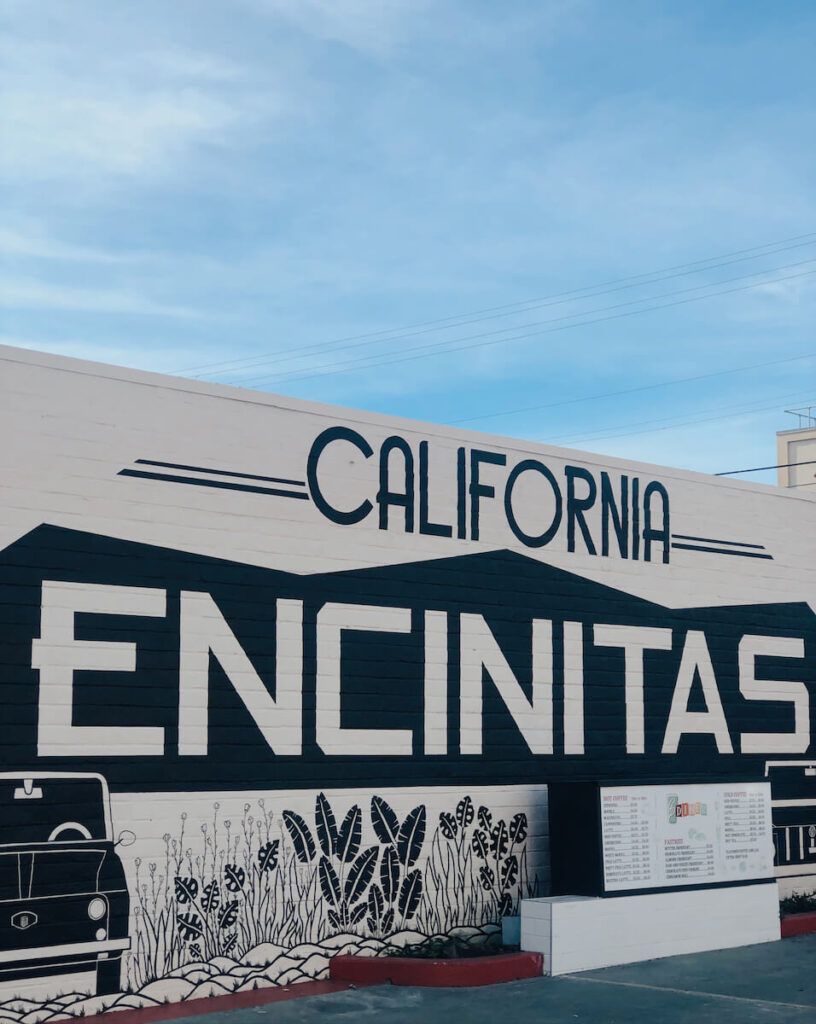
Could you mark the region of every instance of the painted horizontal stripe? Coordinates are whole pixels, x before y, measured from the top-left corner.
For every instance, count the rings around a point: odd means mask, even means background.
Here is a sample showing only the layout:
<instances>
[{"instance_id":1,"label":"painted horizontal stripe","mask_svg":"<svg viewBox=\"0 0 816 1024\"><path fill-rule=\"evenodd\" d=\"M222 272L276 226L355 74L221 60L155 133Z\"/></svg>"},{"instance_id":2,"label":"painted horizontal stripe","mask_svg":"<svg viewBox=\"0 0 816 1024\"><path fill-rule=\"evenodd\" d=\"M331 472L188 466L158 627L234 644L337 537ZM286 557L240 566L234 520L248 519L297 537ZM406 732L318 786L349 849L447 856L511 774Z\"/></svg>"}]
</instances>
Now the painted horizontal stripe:
<instances>
[{"instance_id":1,"label":"painted horizontal stripe","mask_svg":"<svg viewBox=\"0 0 816 1024\"><path fill-rule=\"evenodd\" d=\"M118 475L160 481L177 483L223 489L287 497L303 500L309 500L309 495L304 492L299 492L242 484L236 484L220 481L178 476L170 474L162 474L136 470L125 469L120 471Z\"/></svg>"},{"instance_id":2,"label":"painted horizontal stripe","mask_svg":"<svg viewBox=\"0 0 816 1024\"><path fill-rule=\"evenodd\" d=\"M56 958L60 959L89 954L96 955L100 953L124 950L130 948L130 939L126 938L50 946L20 950L6 950L0 951L0 964Z\"/></svg>"},{"instance_id":3,"label":"painted horizontal stripe","mask_svg":"<svg viewBox=\"0 0 816 1024\"><path fill-rule=\"evenodd\" d=\"M221 470L205 467L141 459L135 459L135 463L163 468L174 469L247 479L301 486L305 486L305 481L246 473Z\"/></svg>"},{"instance_id":4,"label":"painted horizontal stripe","mask_svg":"<svg viewBox=\"0 0 816 1024\"><path fill-rule=\"evenodd\" d=\"M761 550L765 550L765 546L751 543L729 541L705 537L700 537L688 535L672 534L672 539L685 540L722 545L757 549Z\"/></svg>"},{"instance_id":5,"label":"painted horizontal stripe","mask_svg":"<svg viewBox=\"0 0 816 1024\"><path fill-rule=\"evenodd\" d=\"M677 543L672 543L671 547L674 549L679 549L743 557L773 560L771 555L758 552L741 551L730 549L718 548L707 546Z\"/></svg>"},{"instance_id":6,"label":"painted horizontal stripe","mask_svg":"<svg viewBox=\"0 0 816 1024\"><path fill-rule=\"evenodd\" d=\"M233 993L135 1009L123 1009L114 1005L108 1012L83 1018L83 1024L110 1024L114 1021L118 1024L152 1024L169 1020L243 1009L300 998L316 996L366 987L360 983L354 985L329 980L299 982L286 987L274 986L264 987L254 990ZM77 1016L50 1018L49 1024L76 1024Z\"/></svg>"},{"instance_id":7,"label":"painted horizontal stripe","mask_svg":"<svg viewBox=\"0 0 816 1024\"><path fill-rule=\"evenodd\" d=\"M772 807L811 807L816 808L816 797L807 799L772 800Z\"/></svg>"},{"instance_id":8,"label":"painted horizontal stripe","mask_svg":"<svg viewBox=\"0 0 816 1024\"><path fill-rule=\"evenodd\" d=\"M761 1007L785 1007L811 1010L816 1009L813 1004L800 1004L792 1002L783 1002L776 1000L766 1000L705 990L692 990L673 987L583 976L571 975L564 975L558 980L604 985L671 993L681 995L707 999L717 999L749 1004Z\"/></svg>"}]
</instances>

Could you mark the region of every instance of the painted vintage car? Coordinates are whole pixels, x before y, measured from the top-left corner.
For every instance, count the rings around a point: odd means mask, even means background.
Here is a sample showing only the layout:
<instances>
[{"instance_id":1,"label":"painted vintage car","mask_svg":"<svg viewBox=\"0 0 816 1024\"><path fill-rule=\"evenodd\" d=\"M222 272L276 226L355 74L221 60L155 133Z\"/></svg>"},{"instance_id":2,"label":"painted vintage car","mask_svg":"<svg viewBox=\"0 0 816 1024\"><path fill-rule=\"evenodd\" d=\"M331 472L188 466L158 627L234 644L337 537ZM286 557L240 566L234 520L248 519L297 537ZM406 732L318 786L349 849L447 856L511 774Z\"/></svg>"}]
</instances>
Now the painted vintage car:
<instances>
[{"instance_id":1,"label":"painted vintage car","mask_svg":"<svg viewBox=\"0 0 816 1024\"><path fill-rule=\"evenodd\" d=\"M109 994L120 990L122 953L131 945L128 936L129 900L124 871L116 846L134 841L133 833L122 833L115 842L112 835L109 794L105 778L95 774L0 773L0 981L33 981L49 975L96 970L96 994Z\"/></svg>"}]
</instances>

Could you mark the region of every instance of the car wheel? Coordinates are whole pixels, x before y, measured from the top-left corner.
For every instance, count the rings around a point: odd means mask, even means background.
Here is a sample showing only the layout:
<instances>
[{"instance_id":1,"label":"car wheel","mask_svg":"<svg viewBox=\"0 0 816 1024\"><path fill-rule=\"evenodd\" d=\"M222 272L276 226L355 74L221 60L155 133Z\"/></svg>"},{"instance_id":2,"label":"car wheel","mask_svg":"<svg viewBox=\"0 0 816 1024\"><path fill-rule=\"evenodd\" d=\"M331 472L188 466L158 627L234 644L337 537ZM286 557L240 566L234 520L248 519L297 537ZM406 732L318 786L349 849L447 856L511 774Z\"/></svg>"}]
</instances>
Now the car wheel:
<instances>
[{"instance_id":1,"label":"car wheel","mask_svg":"<svg viewBox=\"0 0 816 1024\"><path fill-rule=\"evenodd\" d=\"M115 994L121 991L121 956L97 961L96 976L96 994L101 996Z\"/></svg>"}]
</instances>

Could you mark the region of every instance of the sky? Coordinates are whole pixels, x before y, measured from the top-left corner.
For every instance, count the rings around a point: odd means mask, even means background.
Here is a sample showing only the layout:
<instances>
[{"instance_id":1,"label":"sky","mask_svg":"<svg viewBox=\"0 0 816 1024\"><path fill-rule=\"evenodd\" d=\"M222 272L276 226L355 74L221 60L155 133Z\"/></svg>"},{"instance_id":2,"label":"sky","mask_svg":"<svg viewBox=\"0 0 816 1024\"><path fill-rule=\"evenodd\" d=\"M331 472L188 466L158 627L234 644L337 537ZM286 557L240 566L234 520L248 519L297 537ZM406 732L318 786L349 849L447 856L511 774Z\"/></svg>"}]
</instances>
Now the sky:
<instances>
[{"instance_id":1,"label":"sky","mask_svg":"<svg viewBox=\"0 0 816 1024\"><path fill-rule=\"evenodd\" d=\"M784 410L816 401L816 6L809 0L775 3L540 0L141 0L5 0L2 7L0 134L0 339L1 343L182 375L710 473L774 464L776 431L797 425ZM773 483L774 472L744 477Z\"/></svg>"}]
</instances>

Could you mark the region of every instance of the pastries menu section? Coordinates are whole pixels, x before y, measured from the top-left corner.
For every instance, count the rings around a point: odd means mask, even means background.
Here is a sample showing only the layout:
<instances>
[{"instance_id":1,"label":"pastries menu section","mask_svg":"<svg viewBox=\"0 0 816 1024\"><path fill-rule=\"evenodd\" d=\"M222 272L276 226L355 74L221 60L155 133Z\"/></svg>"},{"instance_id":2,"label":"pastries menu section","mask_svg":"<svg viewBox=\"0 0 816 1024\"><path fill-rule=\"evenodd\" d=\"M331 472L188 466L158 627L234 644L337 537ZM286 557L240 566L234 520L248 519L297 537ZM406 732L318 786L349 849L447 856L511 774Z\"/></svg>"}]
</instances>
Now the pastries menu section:
<instances>
[{"instance_id":1,"label":"pastries menu section","mask_svg":"<svg viewBox=\"0 0 816 1024\"><path fill-rule=\"evenodd\" d=\"M713 884L772 877L773 852L770 787L768 783L744 784L704 784L662 786L600 787L600 799L603 851L604 890L610 892L688 885Z\"/></svg>"}]
</instances>

